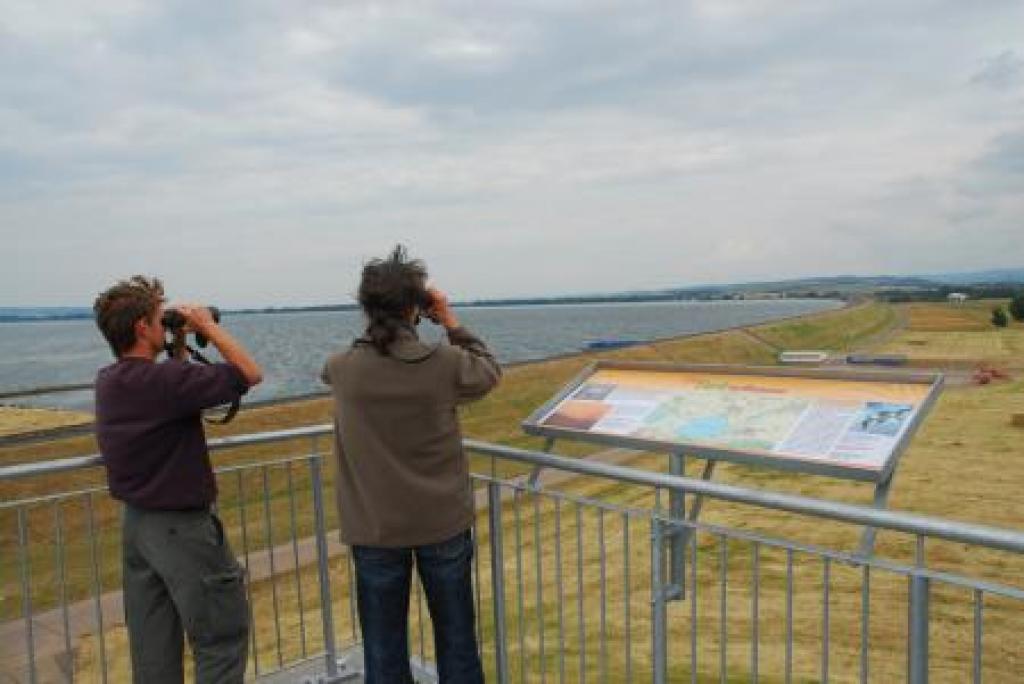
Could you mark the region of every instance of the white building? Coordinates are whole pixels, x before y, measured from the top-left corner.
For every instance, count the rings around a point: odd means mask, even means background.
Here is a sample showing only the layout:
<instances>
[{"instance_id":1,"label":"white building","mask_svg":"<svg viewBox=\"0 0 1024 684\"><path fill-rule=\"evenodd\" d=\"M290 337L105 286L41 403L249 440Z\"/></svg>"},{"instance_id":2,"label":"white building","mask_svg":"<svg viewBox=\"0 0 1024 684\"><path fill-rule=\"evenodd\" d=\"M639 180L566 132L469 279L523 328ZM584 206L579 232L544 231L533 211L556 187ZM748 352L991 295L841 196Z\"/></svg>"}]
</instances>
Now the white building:
<instances>
[{"instance_id":1,"label":"white building","mask_svg":"<svg viewBox=\"0 0 1024 684\"><path fill-rule=\"evenodd\" d=\"M955 304L962 304L968 299L968 295L964 293L957 292L953 292L948 295L947 299L948 303Z\"/></svg>"}]
</instances>

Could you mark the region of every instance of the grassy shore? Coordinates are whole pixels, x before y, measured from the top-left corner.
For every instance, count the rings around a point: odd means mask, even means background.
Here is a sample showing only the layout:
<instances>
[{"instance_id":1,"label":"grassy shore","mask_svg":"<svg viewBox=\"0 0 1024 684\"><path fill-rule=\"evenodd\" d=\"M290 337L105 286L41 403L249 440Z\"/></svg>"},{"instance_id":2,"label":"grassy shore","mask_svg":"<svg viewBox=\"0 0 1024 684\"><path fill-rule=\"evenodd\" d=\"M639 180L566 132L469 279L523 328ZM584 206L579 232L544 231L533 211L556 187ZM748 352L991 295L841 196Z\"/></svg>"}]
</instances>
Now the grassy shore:
<instances>
[{"instance_id":1,"label":"grassy shore","mask_svg":"<svg viewBox=\"0 0 1024 684\"><path fill-rule=\"evenodd\" d=\"M601 354L587 354L512 368L493 396L464 410L463 423L467 436L518 446L537 447L540 441L522 435L518 423L585 365L597 358L707 363L774 364L778 348L895 351L908 354L916 364L955 369L967 362L983 362L1007 368L1016 379L985 386L949 386L902 460L893 491L891 508L1009 527L1024 527L1018 500L1024 481L1022 433L1009 425L1011 412L1023 412L1024 327L1016 323L1001 332L985 326L988 302L952 309L944 304L895 307L871 302L844 310L742 330L696 336ZM727 504L708 504L703 520L837 549L853 549L860 532L784 514L758 513ZM905 583L879 577L872 582L873 677L898 672L905 617ZM871 501L867 485L720 464L715 480L858 503ZM821 567L799 565L795 603L803 608L795 630L798 679L814 680L820 631ZM298 617L315 626L318 600L311 568L306 570L302 611L286 582L277 588L268 581L253 586L255 611L265 620L275 590L284 609L286 655L298 652ZM928 550L928 561L944 569L1012 583L1024 568L1018 559L1001 554L969 552L958 545L937 544ZM750 548L729 548L730 579L730 659L742 664L749 650L749 596ZM216 434L252 432L329 421L329 402L318 400L248 411ZM633 627L635 668L642 667L649 643L646 587L649 555L645 530L633 529L630 542ZM856 658L857 579L836 568L833 577L833 612L837 666ZM29 518L37 605L53 605L52 516L44 509ZM540 551L543 596L554 597L553 511L543 506L538 510L539 541L528 533L521 546L528 559L524 586L534 587L534 554ZM780 622L781 557L762 557L763 643L777 639ZM115 506L96 501L103 587L119 584ZM957 645L969 638L969 617L961 602L938 596L933 610L935 634ZM619 504L644 507L653 503L645 491L577 478L561 489ZM81 437L50 444L15 447L0 452L0 462L28 461L92 451L91 438ZM235 512L241 500L258 507L260 480L249 477L222 487L221 503L231 538L237 541L242 525ZM96 473L30 480L0 490L4 500L96 482ZM702 652L707 662L717 657L716 602L708 591L699 602ZM308 445L299 444L234 450L218 455L218 464L234 464L308 450ZM273 538L282 540L289 497L282 477L269 478L274 513ZM986 646L996 679L1021 656L1018 640ZM941 667L936 680L958 681L969 650L945 649L935 655ZM90 551L81 514L68 516L78 524L75 544L68 546L68 567L86 568ZM877 544L878 554L906 561L913 555L912 540L883 533ZM536 626L541 619L549 636L556 631L554 604L547 598L538 606L527 601L527 623ZM688 604L673 604L670 617L673 643L688 644ZM351 629L345 599L346 567L341 559L332 566L343 601L334 612L341 633ZM593 626L598 569L592 558L585 564L586 622ZM715 537L701 537L701 572L711 581L719 551ZM622 525L609 518L607 557L623 557ZM620 607L609 624L613 652L621 655L625 612ZM0 528L0 557L11 558L16 547L8 517ZM276 638L263 633L258 644L264 664L276 658ZM16 577L6 569L0 572L0 583L6 597L17 597ZM75 596L87 595L90 577L84 570L70 578ZM638 454L634 465L664 471L665 458ZM584 521L584 550L598 548L594 519ZM606 567L609 586L624 587L622 562ZM562 443L558 452L582 456L598 449L590 445ZM762 645L766 672L777 670L779 652ZM533 502L524 498L523 530L532 531ZM485 525L480 533L482 576L488 578ZM1020 620L994 605L985 607L995 620ZM80 645L80 664L87 669L91 645L87 639ZM9 600L0 605L0 616L15 617L18 608ZM491 472L491 462L474 459L474 471ZM309 521L309 503L299 503L299 520ZM573 662L579 649L570 642L563 651ZM555 649L549 644L547 667L555 667ZM111 660L125 660L120 647L109 652ZM700 463L690 461L688 473L696 476ZM517 468L501 467L500 475L515 474ZM309 534L309 523L299 523L300 534ZM624 660L617 654L612 665L621 669ZM596 652L587 657L592 666L600 657ZM123 640L111 633L108 646Z\"/></svg>"},{"instance_id":2,"label":"grassy shore","mask_svg":"<svg viewBox=\"0 0 1024 684\"><path fill-rule=\"evenodd\" d=\"M0 436L2 436L81 424L90 422L93 417L89 414L80 412L41 408L32 408L0 405Z\"/></svg>"}]
</instances>

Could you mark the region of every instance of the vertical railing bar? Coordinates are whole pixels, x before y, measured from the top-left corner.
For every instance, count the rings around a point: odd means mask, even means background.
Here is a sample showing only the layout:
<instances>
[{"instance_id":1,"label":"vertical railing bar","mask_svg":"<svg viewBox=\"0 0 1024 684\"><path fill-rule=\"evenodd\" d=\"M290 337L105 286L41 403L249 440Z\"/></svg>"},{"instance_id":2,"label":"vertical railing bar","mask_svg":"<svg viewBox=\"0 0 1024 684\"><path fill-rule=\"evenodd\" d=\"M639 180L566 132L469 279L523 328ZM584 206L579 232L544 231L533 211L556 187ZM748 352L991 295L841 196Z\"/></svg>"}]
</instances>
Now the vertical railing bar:
<instances>
[{"instance_id":1,"label":"vertical railing bar","mask_svg":"<svg viewBox=\"0 0 1024 684\"><path fill-rule=\"evenodd\" d=\"M473 513L471 529L473 548L473 556L475 587L474 591L476 608L475 615L478 657L483 661L482 603L481 595L482 589L480 578L480 566L478 528L478 519L477 491L473 490L472 495L472 507Z\"/></svg>"},{"instance_id":2,"label":"vertical railing bar","mask_svg":"<svg viewBox=\"0 0 1024 684\"><path fill-rule=\"evenodd\" d=\"M57 550L57 559L58 579L65 646L65 657L70 660L72 653L72 647L67 594L66 562L66 552L65 547L63 505L60 500L56 500L54 504Z\"/></svg>"},{"instance_id":3,"label":"vertical railing bar","mask_svg":"<svg viewBox=\"0 0 1024 684\"><path fill-rule=\"evenodd\" d=\"M663 528L659 519L660 507L656 504L650 518L651 612L651 624L652 680L654 684L665 684L667 680L667 656L666 652L667 642L666 634L667 628L666 599L664 587L665 583L663 555L664 551Z\"/></svg>"},{"instance_id":4,"label":"vertical railing bar","mask_svg":"<svg viewBox=\"0 0 1024 684\"><path fill-rule=\"evenodd\" d=\"M600 654L600 670L602 683L607 684L608 678L607 627L607 592L606 547L604 533L604 509L599 507L597 511L598 515L599 568L600 582L600 638L599 642Z\"/></svg>"},{"instance_id":5,"label":"vertical railing bar","mask_svg":"<svg viewBox=\"0 0 1024 684\"><path fill-rule=\"evenodd\" d=\"M250 559L247 530L247 520L245 498L245 491L243 485L243 470L236 471L241 532L243 549L244 564L246 575L245 585L249 607L251 648L251 653L254 669L254 676L258 677L260 673L259 662L259 652L257 646L257 631L255 627L255 609L249 573L250 567Z\"/></svg>"},{"instance_id":6,"label":"vertical railing bar","mask_svg":"<svg viewBox=\"0 0 1024 684\"><path fill-rule=\"evenodd\" d=\"M300 639L301 651L303 658L307 657L306 630L304 616L304 607L301 576L299 560L297 523L292 462L290 460L287 464L287 479L289 495L289 512L295 574L300 630Z\"/></svg>"},{"instance_id":7,"label":"vertical railing bar","mask_svg":"<svg viewBox=\"0 0 1024 684\"><path fill-rule=\"evenodd\" d=\"M536 583L537 620L538 624L539 659L540 680L542 684L546 682L544 622L542 566L542 555L540 525L540 494L535 490L532 495L534 503L534 540Z\"/></svg>"},{"instance_id":8,"label":"vertical railing bar","mask_svg":"<svg viewBox=\"0 0 1024 684\"><path fill-rule=\"evenodd\" d=\"M414 581L417 609L417 618L420 662L425 664L425 635L423 615L423 598L422 581L417 577ZM418 566L417 568L417 576L418 574Z\"/></svg>"},{"instance_id":9,"label":"vertical railing bar","mask_svg":"<svg viewBox=\"0 0 1024 684\"><path fill-rule=\"evenodd\" d=\"M520 490L515 489L513 493L516 551L517 599L517 615L519 659L520 669L520 682L526 682L525 634L524 623L524 585L522 561L522 546L520 500Z\"/></svg>"},{"instance_id":10,"label":"vertical railing bar","mask_svg":"<svg viewBox=\"0 0 1024 684\"><path fill-rule=\"evenodd\" d=\"M357 617L356 594L356 586L354 562L350 547L345 553L346 559L346 570L348 581L348 598L351 635L353 643L359 641L360 635L360 627Z\"/></svg>"},{"instance_id":11,"label":"vertical railing bar","mask_svg":"<svg viewBox=\"0 0 1024 684\"><path fill-rule=\"evenodd\" d=\"M579 654L579 665L578 676L580 684L586 684L586 635L583 602L583 591L584 587L583 574L583 533L582 504L577 500L575 509L577 544L577 607Z\"/></svg>"},{"instance_id":12,"label":"vertical railing bar","mask_svg":"<svg viewBox=\"0 0 1024 684\"><path fill-rule=\"evenodd\" d=\"M720 535L721 548L720 555L720 683L727 684L727 646L728 636L727 603L728 563L728 554L727 539L725 535Z\"/></svg>"},{"instance_id":13,"label":"vertical railing bar","mask_svg":"<svg viewBox=\"0 0 1024 684\"><path fill-rule=\"evenodd\" d=\"M870 565L864 564L862 572L861 621L860 671L860 680L861 684L867 684L869 673L869 642L870 638L869 629L870 595Z\"/></svg>"},{"instance_id":14,"label":"vertical railing bar","mask_svg":"<svg viewBox=\"0 0 1024 684\"><path fill-rule=\"evenodd\" d=\"M792 680L793 642L793 550L787 547L786 552L786 621L785 682L789 684Z\"/></svg>"},{"instance_id":15,"label":"vertical railing bar","mask_svg":"<svg viewBox=\"0 0 1024 684\"><path fill-rule=\"evenodd\" d=\"M325 651L325 660L327 679L331 681L338 676L337 655L334 630L332 595L331 597L326 523L322 488L321 459L313 443L314 451L309 460L313 501L318 577L320 588L322 627Z\"/></svg>"},{"instance_id":16,"label":"vertical railing bar","mask_svg":"<svg viewBox=\"0 0 1024 684\"><path fill-rule=\"evenodd\" d=\"M276 582L276 570L275 566L272 523L269 482L268 466L263 465L261 469L263 492L264 513L266 525L266 546L268 555L275 630L276 640L277 662L279 667L283 667L283 658L279 611L279 606Z\"/></svg>"},{"instance_id":17,"label":"vertical railing bar","mask_svg":"<svg viewBox=\"0 0 1024 684\"><path fill-rule=\"evenodd\" d=\"M100 660L102 680L105 684L107 680L107 668L105 648L105 633L102 606L102 585L100 561L97 545L95 522L95 516L92 492L87 492L88 523L88 533L90 541L90 557L92 566L94 599L100 652Z\"/></svg>"},{"instance_id":18,"label":"vertical railing bar","mask_svg":"<svg viewBox=\"0 0 1024 684\"><path fill-rule=\"evenodd\" d=\"M823 683L827 683L829 678L830 623L830 559L824 556L823 571L823 634L822 647L821 678Z\"/></svg>"},{"instance_id":19,"label":"vertical railing bar","mask_svg":"<svg viewBox=\"0 0 1024 684\"><path fill-rule=\"evenodd\" d=\"M28 667L29 681L33 684L37 681L35 658L33 612L31 594L31 579L30 560L28 548L29 540L29 534L26 516L25 506L17 506L17 520L20 563L20 579L22 595L22 607L25 624L25 635L28 660Z\"/></svg>"},{"instance_id":20,"label":"vertical railing bar","mask_svg":"<svg viewBox=\"0 0 1024 684\"><path fill-rule=\"evenodd\" d=\"M565 678L565 644L564 621L564 588L561 547L561 499L556 497L554 501L555 509L555 566L558 601L557 617L558 621L559 684L564 684Z\"/></svg>"},{"instance_id":21,"label":"vertical railing bar","mask_svg":"<svg viewBox=\"0 0 1024 684\"><path fill-rule=\"evenodd\" d=\"M625 511L622 515L623 537L623 592L625 644L625 666L626 682L632 681L632 655L631 632L631 597L630 576L630 542L629 515Z\"/></svg>"},{"instance_id":22,"label":"vertical railing bar","mask_svg":"<svg viewBox=\"0 0 1024 684\"><path fill-rule=\"evenodd\" d=\"M974 594L974 614L972 668L973 672L973 680L974 684L979 684L982 680L982 645L983 623L983 593L980 589L975 589Z\"/></svg>"},{"instance_id":23,"label":"vertical railing bar","mask_svg":"<svg viewBox=\"0 0 1024 684\"><path fill-rule=\"evenodd\" d=\"M911 684L926 684L929 678L929 578L922 572L925 566L925 535L915 534L915 568L908 576L909 583L908 620L908 679Z\"/></svg>"},{"instance_id":24,"label":"vertical railing bar","mask_svg":"<svg viewBox=\"0 0 1024 684\"><path fill-rule=\"evenodd\" d=\"M499 484L493 481L487 484L488 494L488 516L491 558L492 599L493 605L495 652L495 671L498 684L507 684L509 680L504 578L503 520L502 511L502 494Z\"/></svg>"},{"instance_id":25,"label":"vertical railing bar","mask_svg":"<svg viewBox=\"0 0 1024 684\"><path fill-rule=\"evenodd\" d=\"M753 545L752 574L752 604L751 608L752 614L751 659L751 679L754 684L758 681L759 659L759 599L760 577L760 543L754 541Z\"/></svg>"},{"instance_id":26,"label":"vertical railing bar","mask_svg":"<svg viewBox=\"0 0 1024 684\"><path fill-rule=\"evenodd\" d=\"M916 569L908 577L909 582L908 621L908 679L911 684L927 684L929 677L929 578Z\"/></svg>"},{"instance_id":27,"label":"vertical railing bar","mask_svg":"<svg viewBox=\"0 0 1024 684\"><path fill-rule=\"evenodd\" d=\"M690 618L691 684L698 684L698 607L697 603L698 555L698 529L693 526L691 534L691 545L690 592L689 596L690 602Z\"/></svg>"}]
</instances>

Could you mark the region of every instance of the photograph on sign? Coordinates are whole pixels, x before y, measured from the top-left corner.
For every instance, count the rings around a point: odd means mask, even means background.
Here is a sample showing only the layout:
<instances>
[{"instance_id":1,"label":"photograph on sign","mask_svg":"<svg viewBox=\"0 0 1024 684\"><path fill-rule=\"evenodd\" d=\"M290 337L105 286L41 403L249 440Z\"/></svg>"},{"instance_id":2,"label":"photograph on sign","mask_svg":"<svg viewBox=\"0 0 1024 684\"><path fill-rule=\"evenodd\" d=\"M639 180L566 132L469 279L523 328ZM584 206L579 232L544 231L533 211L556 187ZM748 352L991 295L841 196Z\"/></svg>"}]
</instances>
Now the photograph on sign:
<instances>
[{"instance_id":1,"label":"photograph on sign","mask_svg":"<svg viewBox=\"0 0 1024 684\"><path fill-rule=\"evenodd\" d=\"M881 471L932 389L931 384L887 381L695 371L598 368L535 421L540 427L682 445L695 445L772 457L824 461L838 466Z\"/></svg>"}]
</instances>

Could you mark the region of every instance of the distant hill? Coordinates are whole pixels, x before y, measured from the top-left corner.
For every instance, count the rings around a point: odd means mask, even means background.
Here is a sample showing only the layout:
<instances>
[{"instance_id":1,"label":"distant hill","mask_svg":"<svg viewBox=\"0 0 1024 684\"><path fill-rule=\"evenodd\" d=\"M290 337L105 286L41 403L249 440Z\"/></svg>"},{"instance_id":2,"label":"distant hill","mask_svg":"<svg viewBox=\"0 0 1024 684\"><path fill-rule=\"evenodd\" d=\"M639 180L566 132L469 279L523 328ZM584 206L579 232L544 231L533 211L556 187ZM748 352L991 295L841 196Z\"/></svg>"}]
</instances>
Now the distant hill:
<instances>
[{"instance_id":1,"label":"distant hill","mask_svg":"<svg viewBox=\"0 0 1024 684\"><path fill-rule=\"evenodd\" d=\"M964 273L940 274L929 276L930 279L946 284L956 285L963 284L1024 284L1024 269L1001 269Z\"/></svg>"},{"instance_id":2,"label":"distant hill","mask_svg":"<svg viewBox=\"0 0 1024 684\"><path fill-rule=\"evenodd\" d=\"M93 314L91 308L77 307L0 307L0 322L5 321L59 320L69 320L91 318Z\"/></svg>"},{"instance_id":3,"label":"distant hill","mask_svg":"<svg viewBox=\"0 0 1024 684\"><path fill-rule=\"evenodd\" d=\"M775 281L761 281L720 285L705 285L653 290L626 291L564 296L470 300L454 303L462 307L601 303L657 301L745 299L796 297L844 299L872 295L891 300L911 298L942 298L952 288L974 288L978 296L1000 296L1024 286L1024 267L960 273L945 273L916 276L897 275L881 276L840 275ZM87 319L92 317L92 309L81 307L0 307L0 322L22 321ZM358 310L356 304L334 304L299 307L268 307L231 310L227 313L286 313Z\"/></svg>"}]
</instances>

